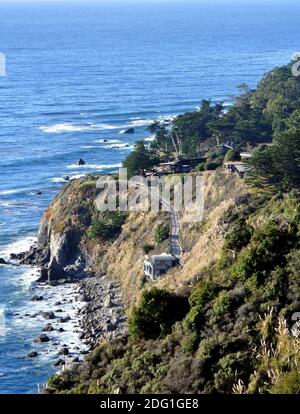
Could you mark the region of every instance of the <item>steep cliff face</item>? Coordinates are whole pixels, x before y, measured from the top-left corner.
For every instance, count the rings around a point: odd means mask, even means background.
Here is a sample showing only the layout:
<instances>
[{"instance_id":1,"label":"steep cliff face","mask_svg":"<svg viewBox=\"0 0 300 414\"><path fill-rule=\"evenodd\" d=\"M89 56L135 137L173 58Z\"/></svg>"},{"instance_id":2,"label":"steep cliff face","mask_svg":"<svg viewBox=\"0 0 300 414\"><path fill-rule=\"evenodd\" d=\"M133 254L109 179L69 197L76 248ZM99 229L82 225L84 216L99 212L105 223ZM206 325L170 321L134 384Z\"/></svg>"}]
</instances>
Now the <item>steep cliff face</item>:
<instances>
[{"instance_id":1,"label":"steep cliff face","mask_svg":"<svg viewBox=\"0 0 300 414\"><path fill-rule=\"evenodd\" d=\"M99 215L95 206L95 201L99 191L96 187L96 178L91 178L72 181L64 187L44 214L38 236L38 255L43 266L42 276L51 280L62 278L81 276L90 272L99 276L106 275L110 278L119 282L124 301L128 310L138 299L141 291L145 284L143 273L144 250L142 246L149 245L154 249L149 254L169 252L169 240L159 243L155 242L155 230L158 224L169 222L169 215L165 212L156 213L150 212L132 212L128 214L120 232L116 237L108 241L89 237L89 230L94 218ZM220 171L204 173L205 205L204 223L188 223L188 212L182 211L180 215L181 229L180 236L184 252L180 266L172 269L162 278L155 283L162 286L166 286L170 289L177 290L194 280L202 271L213 263L221 256L223 235L226 228L223 217L228 210L234 207L247 192L243 181L237 176Z\"/></svg>"},{"instance_id":2,"label":"steep cliff face","mask_svg":"<svg viewBox=\"0 0 300 414\"><path fill-rule=\"evenodd\" d=\"M94 180L86 181L80 180L69 183L63 188L43 215L38 234L36 252L35 256L38 263L42 266L41 275L42 280L53 281L66 278L83 277L87 271L88 256L85 247L85 238L86 230L90 224L91 219L93 212L93 202L97 193L96 185Z\"/></svg>"}]
</instances>

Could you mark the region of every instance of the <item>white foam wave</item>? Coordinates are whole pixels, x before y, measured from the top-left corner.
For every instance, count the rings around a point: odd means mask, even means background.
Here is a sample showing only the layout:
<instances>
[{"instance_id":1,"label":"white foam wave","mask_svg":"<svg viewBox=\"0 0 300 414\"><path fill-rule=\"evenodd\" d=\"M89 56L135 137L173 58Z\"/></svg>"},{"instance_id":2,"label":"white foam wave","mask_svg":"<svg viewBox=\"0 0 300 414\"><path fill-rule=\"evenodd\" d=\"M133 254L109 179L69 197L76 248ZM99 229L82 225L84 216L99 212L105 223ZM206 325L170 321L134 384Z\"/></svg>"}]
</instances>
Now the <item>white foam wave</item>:
<instances>
[{"instance_id":1,"label":"white foam wave","mask_svg":"<svg viewBox=\"0 0 300 414\"><path fill-rule=\"evenodd\" d=\"M69 123L58 123L60 124L56 124L48 126L43 126L39 127L39 130L46 133L54 133L75 132L94 131L109 130L118 129L118 127L113 125L107 124L91 124L81 125Z\"/></svg>"},{"instance_id":2,"label":"white foam wave","mask_svg":"<svg viewBox=\"0 0 300 414\"><path fill-rule=\"evenodd\" d=\"M21 193L25 192L29 190L29 188L25 187L23 188L18 188L6 190L0 191L0 195L4 196L5 195L9 195Z\"/></svg>"},{"instance_id":3,"label":"white foam wave","mask_svg":"<svg viewBox=\"0 0 300 414\"><path fill-rule=\"evenodd\" d=\"M134 148L134 145L131 145L127 143L123 143L121 144L112 144L104 146L105 149L115 149L122 150L127 149L125 150L130 150Z\"/></svg>"},{"instance_id":4,"label":"white foam wave","mask_svg":"<svg viewBox=\"0 0 300 414\"><path fill-rule=\"evenodd\" d=\"M72 164L67 166L68 169L79 169L77 168L84 169L89 169L102 170L114 168L118 168L122 167L122 163L117 163L119 164L88 164L82 165Z\"/></svg>"},{"instance_id":5,"label":"white foam wave","mask_svg":"<svg viewBox=\"0 0 300 414\"><path fill-rule=\"evenodd\" d=\"M0 253L1 257L8 258L11 253L19 253L28 251L31 246L36 242L36 236L32 235L27 236L10 243L9 244L0 246Z\"/></svg>"},{"instance_id":6,"label":"white foam wave","mask_svg":"<svg viewBox=\"0 0 300 414\"><path fill-rule=\"evenodd\" d=\"M86 174L76 174L72 176L69 178L70 181L78 179L85 178L86 176Z\"/></svg>"},{"instance_id":7,"label":"white foam wave","mask_svg":"<svg viewBox=\"0 0 300 414\"><path fill-rule=\"evenodd\" d=\"M151 125L154 121L154 119L145 119L142 118L138 119L132 120L128 126L129 127L138 127L147 126Z\"/></svg>"},{"instance_id":8,"label":"white foam wave","mask_svg":"<svg viewBox=\"0 0 300 414\"><path fill-rule=\"evenodd\" d=\"M52 177L54 178L50 178L49 181L56 183L64 183L68 180L66 180L62 177Z\"/></svg>"},{"instance_id":9,"label":"white foam wave","mask_svg":"<svg viewBox=\"0 0 300 414\"><path fill-rule=\"evenodd\" d=\"M62 177L54 177L49 179L49 181L56 183L65 183L72 180L83 178L87 175L85 174L78 174L80 173L73 175L67 179L66 180L66 176Z\"/></svg>"},{"instance_id":10,"label":"white foam wave","mask_svg":"<svg viewBox=\"0 0 300 414\"><path fill-rule=\"evenodd\" d=\"M144 139L145 142L153 142L155 139L155 135L145 138Z\"/></svg>"}]
</instances>

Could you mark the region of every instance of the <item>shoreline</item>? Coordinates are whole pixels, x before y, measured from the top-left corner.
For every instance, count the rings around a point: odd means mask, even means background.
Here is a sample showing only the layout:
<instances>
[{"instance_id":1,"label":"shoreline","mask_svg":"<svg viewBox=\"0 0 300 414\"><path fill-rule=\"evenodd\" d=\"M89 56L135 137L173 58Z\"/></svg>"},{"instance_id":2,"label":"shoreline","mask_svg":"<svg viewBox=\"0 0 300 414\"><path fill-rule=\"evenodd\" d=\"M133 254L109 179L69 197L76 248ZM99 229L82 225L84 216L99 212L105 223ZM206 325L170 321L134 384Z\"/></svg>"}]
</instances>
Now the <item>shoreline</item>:
<instances>
[{"instance_id":1,"label":"shoreline","mask_svg":"<svg viewBox=\"0 0 300 414\"><path fill-rule=\"evenodd\" d=\"M38 336L31 336L27 355L23 354L20 356L29 362L25 365L31 365L31 361L38 361L48 357L49 363L55 369L55 373L59 373L65 369L71 369L78 363L82 363L85 355L91 351L102 341L115 339L125 335L127 327L127 319L125 315L118 282L110 279L106 274L100 276L88 274L84 277L57 281L50 283L40 280L40 275L42 268L37 262L23 263L21 257L25 257L37 247L34 242L26 252L7 251L6 258L12 257L4 266L15 267L23 270L19 282L26 283L27 298L22 310L16 309L13 312L15 326L24 323L39 327ZM39 339L45 334L48 339L44 341ZM49 378L44 378L46 383Z\"/></svg>"}]
</instances>

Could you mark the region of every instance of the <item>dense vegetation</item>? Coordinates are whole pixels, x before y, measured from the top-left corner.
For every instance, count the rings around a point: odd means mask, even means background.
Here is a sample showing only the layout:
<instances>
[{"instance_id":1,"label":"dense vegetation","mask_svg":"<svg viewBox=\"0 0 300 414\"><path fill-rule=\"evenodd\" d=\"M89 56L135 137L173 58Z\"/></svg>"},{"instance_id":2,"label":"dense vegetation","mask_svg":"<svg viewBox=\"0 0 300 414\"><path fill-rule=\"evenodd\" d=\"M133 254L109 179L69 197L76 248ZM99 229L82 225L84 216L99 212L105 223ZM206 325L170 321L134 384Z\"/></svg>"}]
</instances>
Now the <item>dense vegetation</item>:
<instances>
[{"instance_id":1,"label":"dense vegetation","mask_svg":"<svg viewBox=\"0 0 300 414\"><path fill-rule=\"evenodd\" d=\"M155 152L146 147L145 142L142 140L136 143L134 149L126 159L123 163L123 167L127 169L127 173L129 178L139 175L144 174L144 172L150 169L159 162L159 158L156 156Z\"/></svg>"},{"instance_id":2,"label":"dense vegetation","mask_svg":"<svg viewBox=\"0 0 300 414\"><path fill-rule=\"evenodd\" d=\"M300 112L299 108L300 90L300 78L292 76L291 64L269 72L261 81L256 90L250 90L245 84L239 87L241 94L237 97L232 97L231 106L225 106L223 102L216 103L206 100L202 101L199 110L179 116L174 120L173 127L169 130L163 125L155 124L150 126L150 130L156 133L156 140L152 146L163 151L175 152L191 157L199 155L207 147L206 143L213 145L225 143L239 145L267 143L277 138L287 129L300 126Z\"/></svg>"},{"instance_id":3,"label":"dense vegetation","mask_svg":"<svg viewBox=\"0 0 300 414\"><path fill-rule=\"evenodd\" d=\"M270 198L258 195L249 196L223 219L230 222L226 236L222 258L200 276L200 280L192 289L174 295L170 292L153 290L145 292L140 303L134 310L131 318L129 336L113 343L100 345L88 358L88 365L79 371L65 372L59 379L59 386L52 389L74 392L101 392L110 393L118 389L125 393L153 392L180 393L188 392L223 393L239 392L256 393L300 392L298 367L300 360L299 348L300 340L291 336L292 315L299 310L300 296L300 219L299 194L295 191ZM189 306L178 305L180 298L189 297Z\"/></svg>"},{"instance_id":4,"label":"dense vegetation","mask_svg":"<svg viewBox=\"0 0 300 414\"><path fill-rule=\"evenodd\" d=\"M112 239L117 236L120 232L123 225L126 217L124 213L121 213L117 211L108 211L99 216L95 216L93 220L88 234L91 239L99 239L108 240Z\"/></svg>"},{"instance_id":5,"label":"dense vegetation","mask_svg":"<svg viewBox=\"0 0 300 414\"><path fill-rule=\"evenodd\" d=\"M248 183L254 188L248 195L238 200L222 219L227 225L221 256L197 277L198 282L179 288L176 293L154 288L144 292L140 302L134 309L131 316L128 335L114 342L101 344L88 357L86 365L51 379L47 392L99 393L169 393L300 393L300 338L292 335L293 316L300 308L300 137L299 129L300 80L292 77L290 66L276 69L264 77L256 91L245 90L233 106L225 113L222 105L216 106L207 101L203 102L200 111L177 118L172 131L161 130L159 125L152 126L166 138L156 141L157 146L176 145L175 139L185 148L196 152L200 142L214 136L224 142L232 139L242 142L264 142L273 140L273 144L259 148L249 163ZM237 154L232 152L225 156L229 159L236 159ZM219 149L209 155L216 161Z\"/></svg>"},{"instance_id":6,"label":"dense vegetation","mask_svg":"<svg viewBox=\"0 0 300 414\"><path fill-rule=\"evenodd\" d=\"M162 223L158 225L157 226L155 229L155 234L154 236L156 243L160 244L161 243L162 243L169 238L170 234L170 225L167 223Z\"/></svg>"},{"instance_id":7,"label":"dense vegetation","mask_svg":"<svg viewBox=\"0 0 300 414\"><path fill-rule=\"evenodd\" d=\"M294 188L300 189L300 130L298 130L294 127L281 134L271 146L263 146L256 150L253 156L248 163L248 175L247 179L249 184L265 191L269 191L274 193L288 191Z\"/></svg>"}]
</instances>

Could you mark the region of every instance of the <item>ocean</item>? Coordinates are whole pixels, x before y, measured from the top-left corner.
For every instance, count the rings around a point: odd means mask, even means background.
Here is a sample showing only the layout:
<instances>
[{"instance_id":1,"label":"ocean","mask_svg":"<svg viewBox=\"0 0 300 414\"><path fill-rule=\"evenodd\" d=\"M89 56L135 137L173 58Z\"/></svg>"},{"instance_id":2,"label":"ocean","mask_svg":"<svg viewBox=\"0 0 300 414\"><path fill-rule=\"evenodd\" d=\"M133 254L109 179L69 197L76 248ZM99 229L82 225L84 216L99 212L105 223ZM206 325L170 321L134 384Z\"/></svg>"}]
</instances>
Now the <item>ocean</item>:
<instances>
[{"instance_id":1,"label":"ocean","mask_svg":"<svg viewBox=\"0 0 300 414\"><path fill-rule=\"evenodd\" d=\"M232 1L203 2L176 1L146 2L73 2L0 3L0 51L7 56L7 75L0 78L0 257L7 258L9 254L24 251L34 240L42 213L63 184L63 176L74 178L90 173L116 171L133 147L135 141L142 138L152 139L146 128L154 119L164 119L198 107L202 99L209 98L215 102L223 100L230 102L229 96L237 92L237 84L246 83L254 87L266 71L288 62L294 52L299 50L299 2L279 1L244 2ZM37 270L32 268L0 265L0 393L36 393L41 385L57 370L52 363L58 359L57 351L65 342L74 353L80 344L76 330L76 310L81 304L76 301L76 286L52 287L37 287L35 283ZM63 314L72 316L61 336L53 334L50 343L38 345L33 342L46 322L38 315L39 311L58 308L57 303L63 303ZM45 298L42 302L32 302L30 298L37 292ZM127 136L121 132L132 126L136 133ZM37 358L27 358L30 351L39 351ZM79 157L87 161L85 166L77 166Z\"/></svg>"}]
</instances>

